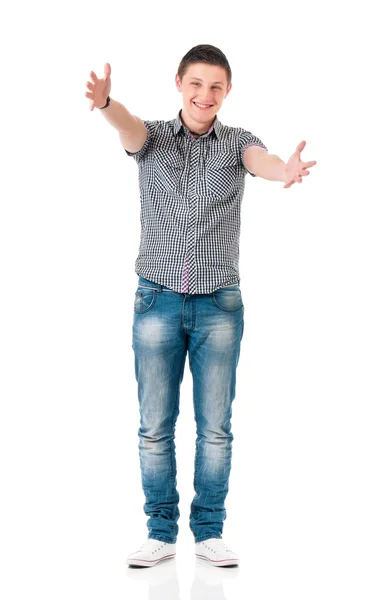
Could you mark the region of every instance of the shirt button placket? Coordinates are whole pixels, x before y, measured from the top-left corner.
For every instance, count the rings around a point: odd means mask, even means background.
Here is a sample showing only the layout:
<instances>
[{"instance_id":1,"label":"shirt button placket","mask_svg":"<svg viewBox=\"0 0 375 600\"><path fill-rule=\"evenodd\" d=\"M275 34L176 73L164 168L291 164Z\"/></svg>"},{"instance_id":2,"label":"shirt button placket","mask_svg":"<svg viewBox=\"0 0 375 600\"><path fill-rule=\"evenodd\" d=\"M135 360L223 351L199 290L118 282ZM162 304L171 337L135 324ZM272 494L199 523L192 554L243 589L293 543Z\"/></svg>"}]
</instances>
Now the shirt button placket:
<instances>
[{"instance_id":1,"label":"shirt button placket","mask_svg":"<svg viewBox=\"0 0 375 600\"><path fill-rule=\"evenodd\" d=\"M188 193L189 213L188 220L187 243L187 253L185 259L182 280L183 278L183 292L196 293L197 285L196 259L195 255L196 241L196 229L198 209L198 200L195 191L195 182L199 161L199 156L200 148L198 140L194 140L192 143L190 159L190 165L188 185Z\"/></svg>"}]
</instances>

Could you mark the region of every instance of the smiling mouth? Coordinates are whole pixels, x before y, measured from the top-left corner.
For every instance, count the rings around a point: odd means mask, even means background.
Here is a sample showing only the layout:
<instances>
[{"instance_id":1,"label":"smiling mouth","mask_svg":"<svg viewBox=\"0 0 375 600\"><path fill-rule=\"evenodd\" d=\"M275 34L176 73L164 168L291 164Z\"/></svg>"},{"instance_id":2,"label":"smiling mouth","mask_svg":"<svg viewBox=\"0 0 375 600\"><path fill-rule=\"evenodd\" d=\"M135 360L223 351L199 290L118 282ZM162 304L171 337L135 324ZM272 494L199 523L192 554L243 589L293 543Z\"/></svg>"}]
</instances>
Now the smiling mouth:
<instances>
[{"instance_id":1,"label":"smiling mouth","mask_svg":"<svg viewBox=\"0 0 375 600\"><path fill-rule=\"evenodd\" d=\"M196 106L198 110L204 111L208 111L213 105L209 105L209 106L203 108L202 106L198 106L198 104L197 104L193 101L192 101L195 106Z\"/></svg>"}]
</instances>

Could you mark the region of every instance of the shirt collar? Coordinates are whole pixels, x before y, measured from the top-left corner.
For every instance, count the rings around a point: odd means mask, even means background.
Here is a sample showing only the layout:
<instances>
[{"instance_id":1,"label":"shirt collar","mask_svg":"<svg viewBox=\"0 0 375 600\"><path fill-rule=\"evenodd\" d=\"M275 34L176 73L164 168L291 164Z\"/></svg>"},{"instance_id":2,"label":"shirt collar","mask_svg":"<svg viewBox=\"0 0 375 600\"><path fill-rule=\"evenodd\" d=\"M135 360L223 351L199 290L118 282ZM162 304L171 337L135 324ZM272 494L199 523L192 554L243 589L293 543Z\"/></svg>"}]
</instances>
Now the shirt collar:
<instances>
[{"instance_id":1,"label":"shirt collar","mask_svg":"<svg viewBox=\"0 0 375 600\"><path fill-rule=\"evenodd\" d=\"M223 126L219 120L216 113L215 119L209 130L201 137L208 137L213 130L217 138L220 139L222 131ZM174 121L173 128L174 135L178 134L182 128L187 132L189 131L187 127L182 123L180 116L182 109L180 109Z\"/></svg>"}]
</instances>

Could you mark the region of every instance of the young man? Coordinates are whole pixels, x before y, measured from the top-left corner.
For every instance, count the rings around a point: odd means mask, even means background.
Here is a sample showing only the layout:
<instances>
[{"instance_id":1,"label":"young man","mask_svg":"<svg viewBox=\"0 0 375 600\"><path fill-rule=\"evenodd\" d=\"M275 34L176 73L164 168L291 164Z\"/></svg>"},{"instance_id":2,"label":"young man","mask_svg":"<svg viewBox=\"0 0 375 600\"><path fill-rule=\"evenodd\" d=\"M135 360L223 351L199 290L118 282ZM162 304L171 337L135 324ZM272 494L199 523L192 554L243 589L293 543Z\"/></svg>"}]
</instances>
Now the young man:
<instances>
[{"instance_id":1,"label":"young man","mask_svg":"<svg viewBox=\"0 0 375 600\"><path fill-rule=\"evenodd\" d=\"M104 79L100 80L91 71L92 83L87 82L92 107L101 108L104 116L119 132L121 142L128 156L134 157L138 165L141 202L141 240L135 270L139 277L134 301L133 344L140 411L139 454L149 536L142 548L128 557L127 564L149 566L175 556L179 517L174 436L179 407L180 390L187 352L193 379L193 399L197 431L194 482L195 495L191 504L190 527L195 539L196 555L216 566L237 565L240 558L223 543L222 533L231 462L233 436L230 422L235 394L236 374L244 328L244 311L238 266L240 227L240 210L246 174L284 183L285 188L302 181L316 161L302 162L299 156L306 142L301 142L286 164L276 155L269 155L266 147L259 138L243 128L223 125L216 115L232 87L230 66L224 54L212 45L200 45L191 49L181 61L176 78L176 88L182 95L182 108L173 120L144 121L130 114L123 105L110 99L110 66L106 63Z\"/></svg>"}]
</instances>

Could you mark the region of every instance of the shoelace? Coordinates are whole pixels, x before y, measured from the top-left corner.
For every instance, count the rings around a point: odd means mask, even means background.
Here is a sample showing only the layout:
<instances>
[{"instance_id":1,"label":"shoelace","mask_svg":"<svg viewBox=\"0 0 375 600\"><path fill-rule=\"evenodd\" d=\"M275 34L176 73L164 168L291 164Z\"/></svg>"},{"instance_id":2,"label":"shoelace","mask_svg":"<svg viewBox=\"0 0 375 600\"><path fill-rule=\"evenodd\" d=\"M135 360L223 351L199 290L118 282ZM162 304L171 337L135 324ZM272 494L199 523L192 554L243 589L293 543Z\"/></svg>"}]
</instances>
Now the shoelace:
<instances>
[{"instance_id":1,"label":"shoelace","mask_svg":"<svg viewBox=\"0 0 375 600\"><path fill-rule=\"evenodd\" d=\"M215 538L211 539L213 540L205 540L204 543L206 543L208 547L212 547L212 549L216 548L217 547L223 548L224 547L226 551L233 552L229 548L222 540L223 539Z\"/></svg>"},{"instance_id":2,"label":"shoelace","mask_svg":"<svg viewBox=\"0 0 375 600\"><path fill-rule=\"evenodd\" d=\"M147 546L151 545L156 547L160 546L161 547L166 544L165 543L158 540L155 540L151 538L149 538L146 542L142 544L141 548L139 548L139 551L141 551Z\"/></svg>"}]
</instances>

